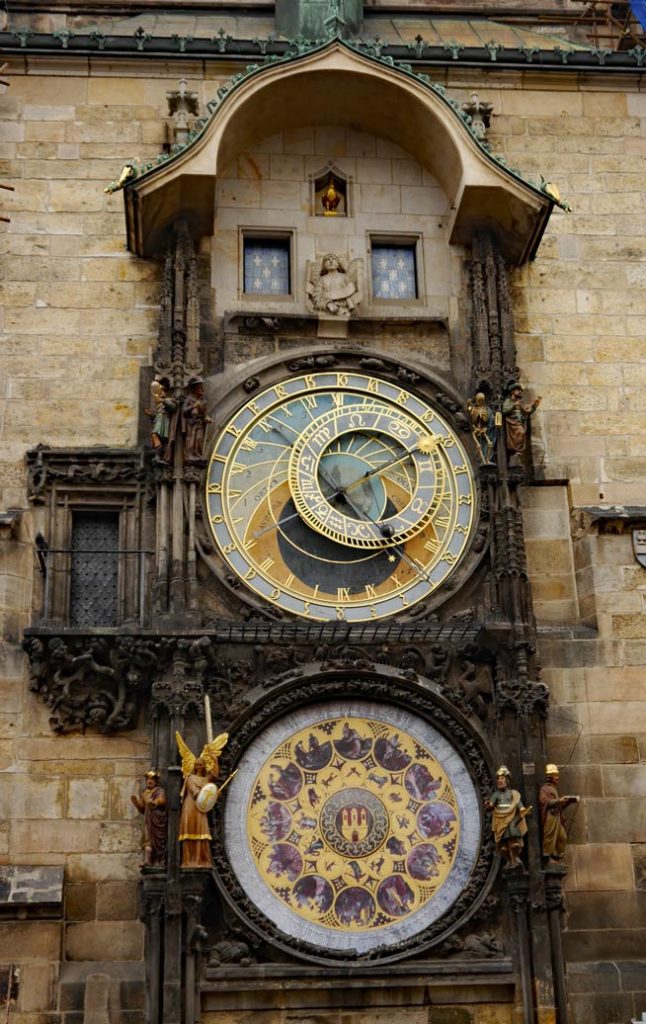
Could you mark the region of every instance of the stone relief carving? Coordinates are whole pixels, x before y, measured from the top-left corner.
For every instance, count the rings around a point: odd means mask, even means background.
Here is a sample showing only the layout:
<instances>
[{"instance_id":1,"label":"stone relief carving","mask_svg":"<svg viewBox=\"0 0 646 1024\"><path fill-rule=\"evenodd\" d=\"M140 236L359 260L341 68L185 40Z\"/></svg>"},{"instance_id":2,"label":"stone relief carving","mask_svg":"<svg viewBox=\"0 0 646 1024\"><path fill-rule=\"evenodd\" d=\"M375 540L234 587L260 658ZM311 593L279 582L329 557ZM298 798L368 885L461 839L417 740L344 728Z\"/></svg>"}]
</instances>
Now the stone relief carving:
<instances>
[{"instance_id":1,"label":"stone relief carving","mask_svg":"<svg viewBox=\"0 0 646 1024\"><path fill-rule=\"evenodd\" d=\"M328 253L318 262L307 261L307 282L306 287L308 308L321 316L329 316L348 319L360 304L362 296L363 260L355 259L346 264L339 256L333 253Z\"/></svg>"}]
</instances>

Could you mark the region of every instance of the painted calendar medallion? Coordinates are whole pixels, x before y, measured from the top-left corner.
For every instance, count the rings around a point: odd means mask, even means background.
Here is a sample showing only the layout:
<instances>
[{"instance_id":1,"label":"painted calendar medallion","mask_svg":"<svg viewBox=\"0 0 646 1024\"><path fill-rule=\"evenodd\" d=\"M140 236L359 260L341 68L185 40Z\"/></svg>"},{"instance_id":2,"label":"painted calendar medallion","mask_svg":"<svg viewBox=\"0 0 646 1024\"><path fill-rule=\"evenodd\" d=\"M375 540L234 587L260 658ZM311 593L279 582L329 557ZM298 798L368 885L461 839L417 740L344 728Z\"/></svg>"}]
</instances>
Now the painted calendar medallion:
<instances>
[{"instance_id":1,"label":"painted calendar medallion","mask_svg":"<svg viewBox=\"0 0 646 1024\"><path fill-rule=\"evenodd\" d=\"M430 925L450 908L467 883L477 857L481 826L479 802L466 765L444 736L407 710L357 700L311 706L273 724L254 742L242 758L226 804L225 841L231 865L250 900L287 935L334 950L352 947L362 952L404 941Z\"/></svg>"}]
</instances>

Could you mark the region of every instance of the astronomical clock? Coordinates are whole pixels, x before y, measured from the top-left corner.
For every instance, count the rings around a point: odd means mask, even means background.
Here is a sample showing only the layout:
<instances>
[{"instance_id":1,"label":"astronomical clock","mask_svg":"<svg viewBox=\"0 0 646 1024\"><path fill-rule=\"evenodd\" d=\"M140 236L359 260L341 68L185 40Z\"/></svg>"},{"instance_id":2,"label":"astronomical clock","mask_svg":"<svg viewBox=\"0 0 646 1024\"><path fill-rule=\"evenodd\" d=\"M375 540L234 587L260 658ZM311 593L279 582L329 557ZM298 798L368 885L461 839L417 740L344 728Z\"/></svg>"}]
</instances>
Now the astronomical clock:
<instances>
[{"instance_id":1,"label":"astronomical clock","mask_svg":"<svg viewBox=\"0 0 646 1024\"><path fill-rule=\"evenodd\" d=\"M442 693L416 686L415 675L381 665L375 651L354 673L321 664L321 653L311 647L298 674L300 685L287 680L279 698L261 693L230 765L238 770L230 783L217 842L224 897L251 929L286 950L315 961L353 958L390 959L439 941L482 898L493 860L483 836L482 782L487 762L476 734L456 718ZM468 436L426 388L365 372L358 361L342 369L312 367L279 379L253 380L253 390L222 415L208 459L203 501L214 550L212 566L240 597L281 622L300 623L323 636L374 628L375 639L442 602L474 560L473 545L481 509Z\"/></svg>"},{"instance_id":2,"label":"astronomical clock","mask_svg":"<svg viewBox=\"0 0 646 1024\"><path fill-rule=\"evenodd\" d=\"M460 439L441 414L413 392L382 379L357 372L316 372L290 377L259 392L232 415L215 442L207 471L206 502L208 521L218 550L233 574L252 591L275 608L312 621L357 623L390 618L435 594L445 584L468 550L477 513L477 499L471 462Z\"/></svg>"}]
</instances>

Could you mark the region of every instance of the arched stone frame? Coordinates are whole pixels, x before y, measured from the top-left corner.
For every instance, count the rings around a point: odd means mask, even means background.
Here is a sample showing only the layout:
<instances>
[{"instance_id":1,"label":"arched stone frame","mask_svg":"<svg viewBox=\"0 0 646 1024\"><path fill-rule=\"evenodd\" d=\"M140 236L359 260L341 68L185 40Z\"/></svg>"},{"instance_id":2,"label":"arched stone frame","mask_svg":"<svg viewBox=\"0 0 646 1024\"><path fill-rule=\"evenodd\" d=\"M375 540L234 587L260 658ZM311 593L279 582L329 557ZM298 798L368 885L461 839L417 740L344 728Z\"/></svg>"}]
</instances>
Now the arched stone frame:
<instances>
[{"instance_id":1,"label":"arched stone frame","mask_svg":"<svg viewBox=\"0 0 646 1024\"><path fill-rule=\"evenodd\" d=\"M477 231L489 230L496 235L501 252L509 263L520 264L533 257L554 204L551 198L493 159L475 138L450 102L439 91L406 68L391 66L336 40L300 56L255 68L230 88L197 138L176 156L132 180L125 188L129 248L141 256L149 256L159 248L167 228L179 218L185 218L195 238L213 233L215 185L218 174L238 153L258 138L289 128L326 124L347 125L360 123L363 130L387 138L408 151L436 177L450 202L449 243L468 245Z\"/></svg>"}]
</instances>

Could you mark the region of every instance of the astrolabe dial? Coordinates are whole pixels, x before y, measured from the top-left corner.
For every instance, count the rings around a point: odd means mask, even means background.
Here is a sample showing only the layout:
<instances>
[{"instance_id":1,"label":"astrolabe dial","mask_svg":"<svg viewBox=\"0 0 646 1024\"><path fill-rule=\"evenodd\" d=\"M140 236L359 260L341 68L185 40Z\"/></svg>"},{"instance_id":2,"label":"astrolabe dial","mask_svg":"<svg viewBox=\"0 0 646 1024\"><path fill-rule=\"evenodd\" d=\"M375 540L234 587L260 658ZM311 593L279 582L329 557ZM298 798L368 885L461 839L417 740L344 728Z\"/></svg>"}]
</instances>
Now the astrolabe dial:
<instances>
[{"instance_id":1,"label":"astrolabe dial","mask_svg":"<svg viewBox=\"0 0 646 1024\"><path fill-rule=\"evenodd\" d=\"M359 402L353 405L336 407L313 420L303 431L293 447L289 469L290 490L296 509L314 530L344 545L361 548L382 548L404 543L419 533L434 519L445 485L446 468L440 454L441 436L432 434L399 410L378 403L373 406Z\"/></svg>"},{"instance_id":2,"label":"astrolabe dial","mask_svg":"<svg viewBox=\"0 0 646 1024\"><path fill-rule=\"evenodd\" d=\"M443 736L411 712L362 701L311 706L273 724L246 752L233 781L225 821L226 844L235 873L251 901L287 934L332 949L347 949L349 944L361 952L402 942L432 924L450 908L468 880L477 859L481 828L478 798L464 762Z\"/></svg>"},{"instance_id":3,"label":"astrolabe dial","mask_svg":"<svg viewBox=\"0 0 646 1024\"><path fill-rule=\"evenodd\" d=\"M278 608L312 620L358 622L391 616L432 595L452 574L469 546L476 514L476 495L471 465L460 440L439 413L418 396L387 381L361 373L324 371L292 377L260 392L240 408L220 432L209 461L206 489L208 520L217 548L231 571L255 593Z\"/></svg>"}]
</instances>

